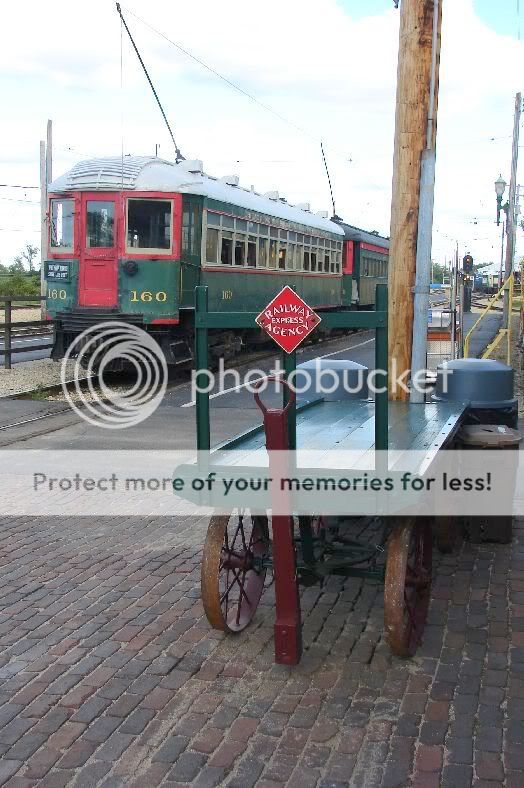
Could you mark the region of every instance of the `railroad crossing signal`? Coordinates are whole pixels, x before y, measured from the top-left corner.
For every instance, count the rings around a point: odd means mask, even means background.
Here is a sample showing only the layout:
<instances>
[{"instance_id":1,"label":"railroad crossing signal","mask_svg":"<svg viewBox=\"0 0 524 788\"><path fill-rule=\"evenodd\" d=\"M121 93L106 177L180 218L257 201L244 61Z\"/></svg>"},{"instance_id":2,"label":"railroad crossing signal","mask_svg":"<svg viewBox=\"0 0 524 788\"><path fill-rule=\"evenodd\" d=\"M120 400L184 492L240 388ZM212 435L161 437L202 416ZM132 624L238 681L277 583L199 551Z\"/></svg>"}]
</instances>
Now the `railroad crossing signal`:
<instances>
[{"instance_id":1,"label":"railroad crossing signal","mask_svg":"<svg viewBox=\"0 0 524 788\"><path fill-rule=\"evenodd\" d=\"M463 261L463 271L466 273L471 273L473 269L473 258L469 253L464 256Z\"/></svg>"},{"instance_id":2,"label":"railroad crossing signal","mask_svg":"<svg viewBox=\"0 0 524 788\"><path fill-rule=\"evenodd\" d=\"M256 318L256 323L287 353L293 352L301 343L320 323L321 319L287 284L279 293Z\"/></svg>"}]
</instances>

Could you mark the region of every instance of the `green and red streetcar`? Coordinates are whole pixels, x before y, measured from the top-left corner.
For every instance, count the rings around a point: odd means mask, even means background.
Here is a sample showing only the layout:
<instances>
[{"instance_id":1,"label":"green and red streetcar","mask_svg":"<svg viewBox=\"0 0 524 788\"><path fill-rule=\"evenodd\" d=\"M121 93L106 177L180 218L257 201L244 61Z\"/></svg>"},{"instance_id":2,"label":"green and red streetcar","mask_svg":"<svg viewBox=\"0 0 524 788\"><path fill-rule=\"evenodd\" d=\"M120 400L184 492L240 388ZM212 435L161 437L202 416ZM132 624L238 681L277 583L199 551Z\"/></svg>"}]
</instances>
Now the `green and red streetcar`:
<instances>
[{"instance_id":1,"label":"green and red streetcar","mask_svg":"<svg viewBox=\"0 0 524 788\"><path fill-rule=\"evenodd\" d=\"M236 176L217 178L205 175L201 160L173 163L154 157L99 158L82 162L49 185L49 241L45 267L47 315L55 322L55 340L52 357L59 360L78 335L95 324L114 319L138 325L157 339L169 365L187 364L193 360L194 316L194 293L196 285L208 286L210 308L218 312L258 311L287 284L318 311L373 306L375 285L386 280L389 241L379 236L328 218L327 213L312 213L308 204L292 205L275 191L264 195L240 186ZM255 328L239 332L217 330L209 337L213 358L234 356L245 345L260 342L260 334Z\"/></svg>"}]
</instances>

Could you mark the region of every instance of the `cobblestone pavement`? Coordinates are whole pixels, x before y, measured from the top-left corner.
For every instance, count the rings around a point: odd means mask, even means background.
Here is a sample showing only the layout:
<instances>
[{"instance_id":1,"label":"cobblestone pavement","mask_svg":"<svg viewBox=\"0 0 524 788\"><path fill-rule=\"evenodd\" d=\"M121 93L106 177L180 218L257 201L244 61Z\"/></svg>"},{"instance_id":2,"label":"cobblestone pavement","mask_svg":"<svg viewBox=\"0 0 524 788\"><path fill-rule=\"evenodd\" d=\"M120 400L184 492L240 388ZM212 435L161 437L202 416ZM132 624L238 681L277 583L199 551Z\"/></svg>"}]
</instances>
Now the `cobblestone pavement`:
<instances>
[{"instance_id":1,"label":"cobblestone pavement","mask_svg":"<svg viewBox=\"0 0 524 788\"><path fill-rule=\"evenodd\" d=\"M102 519L52 520L18 518L0 522L1 613L0 618L0 783L12 786L147 786L183 784L274 787L403 786L522 786L524 762L524 552L520 525L513 546L465 545L458 556L439 558L424 646L411 662L392 658L382 638L382 588L371 582L332 578L321 588L307 588L302 595L306 652L299 668L273 665L273 601L270 587L248 632L227 639L207 627L199 599L199 552L206 524L192 521Z\"/></svg>"}]
</instances>

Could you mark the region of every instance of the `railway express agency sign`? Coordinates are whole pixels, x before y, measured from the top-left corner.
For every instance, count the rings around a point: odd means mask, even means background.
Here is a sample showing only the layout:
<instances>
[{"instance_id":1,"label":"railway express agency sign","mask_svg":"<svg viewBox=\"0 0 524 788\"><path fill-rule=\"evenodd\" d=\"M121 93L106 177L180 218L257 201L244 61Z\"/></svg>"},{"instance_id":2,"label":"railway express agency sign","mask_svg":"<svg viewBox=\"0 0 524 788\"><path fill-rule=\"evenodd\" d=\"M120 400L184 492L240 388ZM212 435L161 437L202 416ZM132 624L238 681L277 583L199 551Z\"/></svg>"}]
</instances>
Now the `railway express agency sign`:
<instances>
[{"instance_id":1,"label":"railway express agency sign","mask_svg":"<svg viewBox=\"0 0 524 788\"><path fill-rule=\"evenodd\" d=\"M287 284L281 291L256 318L257 324L287 353L293 352L300 344L320 323L321 319Z\"/></svg>"}]
</instances>

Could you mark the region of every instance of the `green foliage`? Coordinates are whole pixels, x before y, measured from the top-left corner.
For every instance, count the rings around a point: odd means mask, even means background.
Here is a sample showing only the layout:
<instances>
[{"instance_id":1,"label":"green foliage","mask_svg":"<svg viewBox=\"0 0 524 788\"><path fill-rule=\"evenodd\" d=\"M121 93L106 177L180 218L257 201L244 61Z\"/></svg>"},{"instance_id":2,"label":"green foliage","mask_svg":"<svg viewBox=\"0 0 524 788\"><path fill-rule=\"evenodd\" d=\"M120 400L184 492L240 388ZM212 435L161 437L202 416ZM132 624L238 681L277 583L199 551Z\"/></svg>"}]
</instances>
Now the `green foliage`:
<instances>
[{"instance_id":1,"label":"green foliage","mask_svg":"<svg viewBox=\"0 0 524 788\"><path fill-rule=\"evenodd\" d=\"M25 268L21 256L17 256L14 260L12 264L9 266L8 271L13 274L20 273L25 273Z\"/></svg>"},{"instance_id":2,"label":"green foliage","mask_svg":"<svg viewBox=\"0 0 524 788\"><path fill-rule=\"evenodd\" d=\"M14 262L10 269L24 271L26 263L30 272L35 271L35 259L39 252L39 248L29 243L27 243L21 253L14 258Z\"/></svg>"},{"instance_id":3,"label":"green foliage","mask_svg":"<svg viewBox=\"0 0 524 788\"><path fill-rule=\"evenodd\" d=\"M40 273L38 269L35 269L35 260L39 252L37 247L29 243L27 243L21 253L15 257L12 263L8 266L0 264L0 295L5 296L40 296Z\"/></svg>"},{"instance_id":4,"label":"green foliage","mask_svg":"<svg viewBox=\"0 0 524 788\"><path fill-rule=\"evenodd\" d=\"M2 272L0 275L0 295L5 296L40 296L40 276L38 272L28 273L24 273L16 270L7 274Z\"/></svg>"},{"instance_id":5,"label":"green foliage","mask_svg":"<svg viewBox=\"0 0 524 788\"><path fill-rule=\"evenodd\" d=\"M449 269L447 269L442 265L438 263L432 263L432 282L436 284L443 282L443 278L445 273L449 273Z\"/></svg>"}]
</instances>

